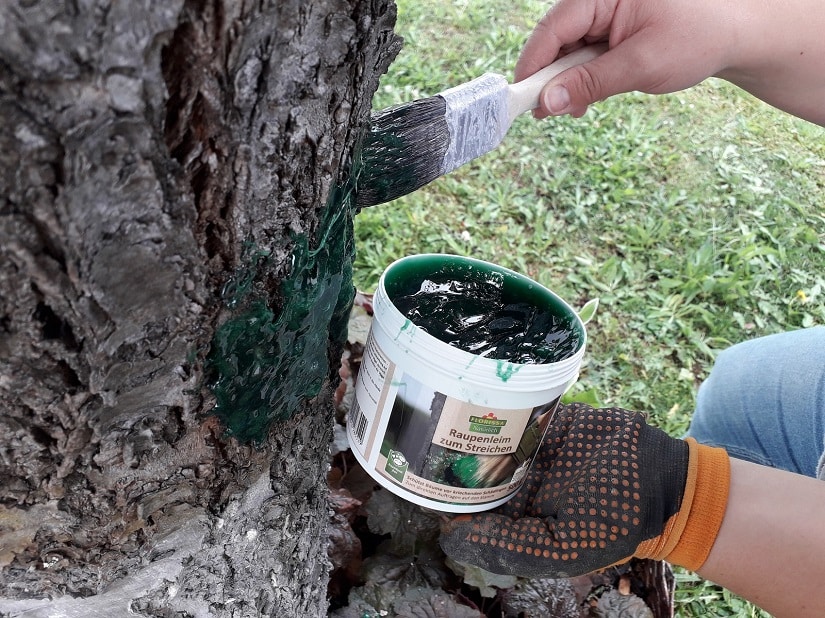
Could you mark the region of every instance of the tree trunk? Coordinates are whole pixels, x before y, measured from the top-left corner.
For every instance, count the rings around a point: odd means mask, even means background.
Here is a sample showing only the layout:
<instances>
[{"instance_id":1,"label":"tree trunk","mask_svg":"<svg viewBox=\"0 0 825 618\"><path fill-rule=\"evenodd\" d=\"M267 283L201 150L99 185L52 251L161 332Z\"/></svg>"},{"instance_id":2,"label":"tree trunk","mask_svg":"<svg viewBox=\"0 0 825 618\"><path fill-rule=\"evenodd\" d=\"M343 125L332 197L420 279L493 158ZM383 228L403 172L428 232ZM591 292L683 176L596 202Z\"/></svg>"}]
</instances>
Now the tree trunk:
<instances>
[{"instance_id":1,"label":"tree trunk","mask_svg":"<svg viewBox=\"0 0 825 618\"><path fill-rule=\"evenodd\" d=\"M20 0L0 6L0 612L9 616L314 616L326 613L328 510L325 480L332 423L331 395L345 322L351 301L353 160L377 80L397 51L392 0L203 0L46 2Z\"/></svg>"}]
</instances>

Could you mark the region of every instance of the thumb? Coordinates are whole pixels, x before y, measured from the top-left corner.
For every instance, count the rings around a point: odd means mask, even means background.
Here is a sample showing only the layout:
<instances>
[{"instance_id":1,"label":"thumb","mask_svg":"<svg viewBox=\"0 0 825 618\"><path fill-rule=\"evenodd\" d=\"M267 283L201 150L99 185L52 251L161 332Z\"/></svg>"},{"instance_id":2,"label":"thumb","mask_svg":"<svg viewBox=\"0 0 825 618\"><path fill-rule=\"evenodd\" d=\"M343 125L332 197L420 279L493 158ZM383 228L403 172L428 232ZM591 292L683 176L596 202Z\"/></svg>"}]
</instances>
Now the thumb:
<instances>
[{"instance_id":1,"label":"thumb","mask_svg":"<svg viewBox=\"0 0 825 618\"><path fill-rule=\"evenodd\" d=\"M591 61L568 69L553 79L543 88L539 98L539 106L536 117L554 116L568 114L578 117L584 114L589 105L613 95L639 89L642 83L642 76L639 70L640 65L633 50L634 45L629 41L613 48Z\"/></svg>"},{"instance_id":2,"label":"thumb","mask_svg":"<svg viewBox=\"0 0 825 618\"><path fill-rule=\"evenodd\" d=\"M523 518L516 520L498 513L485 513L472 516L457 516L443 525L439 542L445 553L457 562L474 565L492 573L528 577L552 576L557 577L569 576L567 565L562 565L559 560L559 548L554 537L553 530L555 522L553 518Z\"/></svg>"}]
</instances>

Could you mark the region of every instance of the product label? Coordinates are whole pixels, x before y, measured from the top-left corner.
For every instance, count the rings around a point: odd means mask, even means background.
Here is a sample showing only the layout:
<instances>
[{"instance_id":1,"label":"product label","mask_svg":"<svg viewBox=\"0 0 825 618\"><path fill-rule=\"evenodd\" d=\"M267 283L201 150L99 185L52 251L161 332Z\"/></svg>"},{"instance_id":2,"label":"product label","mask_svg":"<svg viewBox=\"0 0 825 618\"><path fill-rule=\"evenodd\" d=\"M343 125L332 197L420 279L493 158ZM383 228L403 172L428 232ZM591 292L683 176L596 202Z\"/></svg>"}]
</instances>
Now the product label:
<instances>
[{"instance_id":1,"label":"product label","mask_svg":"<svg viewBox=\"0 0 825 618\"><path fill-rule=\"evenodd\" d=\"M524 409L493 409L447 396L396 367L379 348L371 334L365 348L353 404L347 423L351 447L370 463L367 472L391 489L394 484L422 497L445 503L482 505L509 496L519 487L538 449L559 399L540 406Z\"/></svg>"},{"instance_id":2,"label":"product label","mask_svg":"<svg viewBox=\"0 0 825 618\"><path fill-rule=\"evenodd\" d=\"M348 429L351 447L357 449L365 457L369 458L369 453L373 451L377 431L376 417L385 406L389 393L392 377L396 367L381 350L371 332L368 336L356 385L354 401L348 417Z\"/></svg>"},{"instance_id":3,"label":"product label","mask_svg":"<svg viewBox=\"0 0 825 618\"><path fill-rule=\"evenodd\" d=\"M502 486L469 490L465 488L434 482L428 479L406 472L401 480L395 479L399 485L412 492L423 497L445 503L460 504L475 504L482 505L510 495L520 487L527 470L529 463L525 462L514 474L510 482ZM378 469L387 462L386 458L380 455Z\"/></svg>"},{"instance_id":4,"label":"product label","mask_svg":"<svg viewBox=\"0 0 825 618\"><path fill-rule=\"evenodd\" d=\"M502 454L516 452L533 412L531 408L519 410L495 411L451 398L446 398L434 436L434 443L444 447L468 453L485 454Z\"/></svg>"}]
</instances>

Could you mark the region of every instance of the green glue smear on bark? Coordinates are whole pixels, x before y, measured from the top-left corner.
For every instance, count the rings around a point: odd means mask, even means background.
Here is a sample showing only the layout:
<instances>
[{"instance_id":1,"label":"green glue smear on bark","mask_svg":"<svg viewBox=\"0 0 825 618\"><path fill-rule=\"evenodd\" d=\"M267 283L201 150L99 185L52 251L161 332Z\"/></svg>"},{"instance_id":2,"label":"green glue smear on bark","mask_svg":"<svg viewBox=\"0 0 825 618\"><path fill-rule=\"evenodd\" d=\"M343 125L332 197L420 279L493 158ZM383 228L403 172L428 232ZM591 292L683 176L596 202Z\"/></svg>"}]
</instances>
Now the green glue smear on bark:
<instances>
[{"instance_id":1,"label":"green glue smear on bark","mask_svg":"<svg viewBox=\"0 0 825 618\"><path fill-rule=\"evenodd\" d=\"M268 252L248 248L244 263L224 288L224 302L232 314L216 331L207 360L211 389L217 401L213 412L221 419L230 434L244 442L262 442L272 422L291 418L306 400L317 395L330 372L327 350L330 342L342 343L346 336L347 320L355 292L352 282L352 267L354 252L351 191L343 186L332 191L322 216L316 247L311 248L305 236L295 237L290 275L281 283L282 308L278 311L255 285L256 278L268 258Z\"/></svg>"}]
</instances>

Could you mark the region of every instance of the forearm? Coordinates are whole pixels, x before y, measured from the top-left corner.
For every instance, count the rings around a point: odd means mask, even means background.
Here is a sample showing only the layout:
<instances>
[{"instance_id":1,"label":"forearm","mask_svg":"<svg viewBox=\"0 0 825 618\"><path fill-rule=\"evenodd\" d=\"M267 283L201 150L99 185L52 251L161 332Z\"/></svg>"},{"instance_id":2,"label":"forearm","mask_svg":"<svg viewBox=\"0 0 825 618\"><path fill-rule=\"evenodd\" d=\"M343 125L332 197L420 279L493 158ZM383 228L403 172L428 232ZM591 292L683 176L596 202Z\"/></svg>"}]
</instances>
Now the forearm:
<instances>
[{"instance_id":1,"label":"forearm","mask_svg":"<svg viewBox=\"0 0 825 618\"><path fill-rule=\"evenodd\" d=\"M734 12L730 18L732 33L729 66L718 74L770 104L807 120L825 126L825 13L819 0L787 0L780 2L765 0L744 0L726 5Z\"/></svg>"},{"instance_id":2,"label":"forearm","mask_svg":"<svg viewBox=\"0 0 825 618\"><path fill-rule=\"evenodd\" d=\"M730 492L727 511L715 543L707 560L697 573L740 595L780 618L791 617L809 617L818 614L825 605L825 587L821 586L825 568L825 482L739 460L732 459Z\"/></svg>"}]
</instances>

